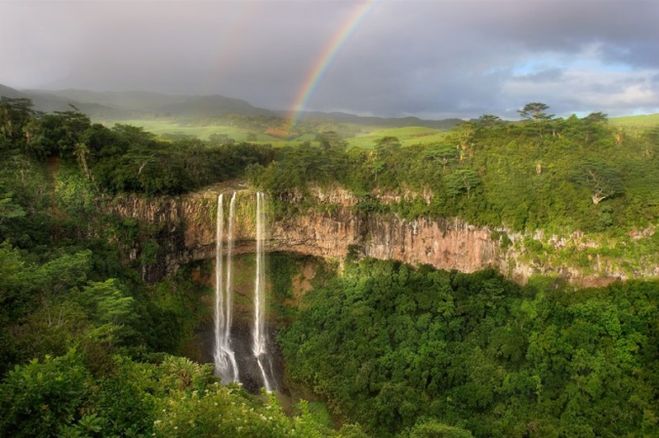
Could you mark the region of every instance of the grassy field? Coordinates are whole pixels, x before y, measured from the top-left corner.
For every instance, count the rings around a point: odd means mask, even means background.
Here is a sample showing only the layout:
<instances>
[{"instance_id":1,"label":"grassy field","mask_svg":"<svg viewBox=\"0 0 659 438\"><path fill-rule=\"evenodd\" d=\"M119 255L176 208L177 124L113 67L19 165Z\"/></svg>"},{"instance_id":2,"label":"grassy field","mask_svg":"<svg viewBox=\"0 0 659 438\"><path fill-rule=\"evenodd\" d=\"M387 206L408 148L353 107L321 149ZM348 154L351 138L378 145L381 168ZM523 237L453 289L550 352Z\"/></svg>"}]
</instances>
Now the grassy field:
<instances>
[{"instance_id":1,"label":"grassy field","mask_svg":"<svg viewBox=\"0 0 659 438\"><path fill-rule=\"evenodd\" d=\"M100 121L109 126L116 124L126 124L140 127L159 136L174 135L183 135L195 137L206 140L213 134L221 134L226 135L238 141L245 141L250 137L250 141L268 143L280 141L280 139L261 133L255 132L241 127L224 124L207 124L196 122L188 122L171 119L127 119L129 120L111 121L112 122Z\"/></svg>"},{"instance_id":2,"label":"grassy field","mask_svg":"<svg viewBox=\"0 0 659 438\"><path fill-rule=\"evenodd\" d=\"M189 122L172 119L129 119L118 121L100 121L109 126L120 123L138 126L161 137L166 137L170 135L182 135L196 137L207 141L214 134L225 135L237 141L247 141L263 144L271 144L276 147L280 146L300 144L307 141L315 143L315 135L308 133L289 140L276 137L257 130L226 124L209 122ZM444 141L447 131L432 128L418 127L385 128L360 126L358 130L350 126L336 125L336 129L346 140L349 146L368 148L373 147L379 139L389 136L397 137L404 146L433 143ZM346 136L345 132L360 132L353 136Z\"/></svg>"},{"instance_id":3,"label":"grassy field","mask_svg":"<svg viewBox=\"0 0 659 438\"><path fill-rule=\"evenodd\" d=\"M112 126L116 124L124 124L141 127L161 138L180 135L194 137L205 140L216 134L225 135L238 142L245 141L258 144L269 144L275 147L281 147L289 145L300 145L305 142L315 143L315 134L306 133L289 140L264 133L262 129L253 129L220 122L189 121L172 119L125 119L127 120L98 121L108 126Z\"/></svg>"},{"instance_id":4,"label":"grassy field","mask_svg":"<svg viewBox=\"0 0 659 438\"><path fill-rule=\"evenodd\" d=\"M419 127L381 128L374 127L368 133L352 137L347 139L349 145L366 148L373 147L378 140L384 137L395 137L399 139L402 145L407 146L419 144L426 144L444 142L448 131L431 128Z\"/></svg>"},{"instance_id":5,"label":"grassy field","mask_svg":"<svg viewBox=\"0 0 659 438\"><path fill-rule=\"evenodd\" d=\"M285 139L264 133L262 128L253 128L234 125L220 121L188 121L173 119L129 119L120 121L102 122L109 126L119 123L139 126L165 139L169 135L182 135L196 137L207 141L214 134L225 135L239 142L244 141L261 144L270 144L276 147L291 145L300 145L305 142L316 143L315 133L307 133L291 139ZM375 126L357 126L346 124L329 124L318 130L334 130L345 139L350 147L370 148L374 146L378 140L384 137L397 137L403 146L438 143L446 142L449 131L426 127L413 126L409 127L387 128ZM632 130L645 130L659 125L659 113L649 115L627 116L609 119L611 125Z\"/></svg>"},{"instance_id":6,"label":"grassy field","mask_svg":"<svg viewBox=\"0 0 659 438\"><path fill-rule=\"evenodd\" d=\"M610 119L610 123L615 126L619 126L624 128L628 128L643 129L659 126L659 113L655 114L645 115L627 116L619 117Z\"/></svg>"}]
</instances>

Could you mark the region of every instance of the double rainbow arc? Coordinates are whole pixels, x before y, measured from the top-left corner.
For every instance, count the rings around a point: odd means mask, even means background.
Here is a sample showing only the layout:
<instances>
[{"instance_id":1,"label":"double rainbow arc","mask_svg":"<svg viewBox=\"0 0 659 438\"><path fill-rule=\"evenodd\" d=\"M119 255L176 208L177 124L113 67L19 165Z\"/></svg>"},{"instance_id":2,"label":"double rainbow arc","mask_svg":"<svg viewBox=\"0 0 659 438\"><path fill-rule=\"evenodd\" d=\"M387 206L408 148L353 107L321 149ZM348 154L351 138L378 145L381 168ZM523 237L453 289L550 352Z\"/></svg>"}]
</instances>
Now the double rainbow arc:
<instances>
[{"instance_id":1,"label":"double rainbow arc","mask_svg":"<svg viewBox=\"0 0 659 438\"><path fill-rule=\"evenodd\" d=\"M301 87L296 94L294 102L287 116L287 121L285 129L288 134L297 122L301 112L305 107L310 97L314 92L327 69L334 59L336 54L370 10L377 0L368 0L358 5L333 36L329 39L310 69Z\"/></svg>"}]
</instances>

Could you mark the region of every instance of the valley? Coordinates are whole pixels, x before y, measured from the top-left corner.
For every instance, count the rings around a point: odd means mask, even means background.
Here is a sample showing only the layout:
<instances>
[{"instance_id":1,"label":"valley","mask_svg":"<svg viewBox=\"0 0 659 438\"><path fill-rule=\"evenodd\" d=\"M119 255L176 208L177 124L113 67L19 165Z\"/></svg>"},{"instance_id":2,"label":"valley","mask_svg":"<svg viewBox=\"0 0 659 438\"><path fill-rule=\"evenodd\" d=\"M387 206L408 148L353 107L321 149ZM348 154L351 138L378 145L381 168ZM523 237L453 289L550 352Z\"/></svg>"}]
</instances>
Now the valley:
<instances>
[{"instance_id":1,"label":"valley","mask_svg":"<svg viewBox=\"0 0 659 438\"><path fill-rule=\"evenodd\" d=\"M266 135L270 122L226 114L236 125L190 125L188 132L169 132L172 120L97 123L77 110L49 113L33 112L28 100L3 99L0 218L3 304L2 367L0 433L74 434L96 429L111 434L201 435L322 437L410 436L438 430L446 436L560 436L579 430L591 435L650 433L657 427L654 415L658 270L656 128L623 125L600 114L579 118L531 118L513 123L488 115L445 129L429 126L372 126L334 121L303 121L288 138ZM47 408L35 416L33 408L40 403Z\"/></svg>"},{"instance_id":2,"label":"valley","mask_svg":"<svg viewBox=\"0 0 659 438\"><path fill-rule=\"evenodd\" d=\"M387 0L1 0L0 5L0 438L658 438L659 430L659 1Z\"/></svg>"}]
</instances>

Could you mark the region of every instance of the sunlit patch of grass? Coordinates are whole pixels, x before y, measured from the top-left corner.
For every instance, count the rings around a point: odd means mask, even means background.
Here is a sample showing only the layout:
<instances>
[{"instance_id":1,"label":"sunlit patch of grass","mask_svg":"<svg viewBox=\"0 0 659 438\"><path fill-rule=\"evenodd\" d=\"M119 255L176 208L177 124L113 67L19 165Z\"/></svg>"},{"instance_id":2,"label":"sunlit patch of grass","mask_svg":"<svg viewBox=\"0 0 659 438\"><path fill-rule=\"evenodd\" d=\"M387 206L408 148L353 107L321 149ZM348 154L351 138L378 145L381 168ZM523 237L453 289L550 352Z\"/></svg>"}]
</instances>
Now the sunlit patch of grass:
<instances>
[{"instance_id":1,"label":"sunlit patch of grass","mask_svg":"<svg viewBox=\"0 0 659 438\"><path fill-rule=\"evenodd\" d=\"M627 116L612 118L610 120L610 124L614 126L619 126L625 128L638 128L642 129L654 127L659 126L659 113L654 114L644 115Z\"/></svg>"},{"instance_id":2,"label":"sunlit patch of grass","mask_svg":"<svg viewBox=\"0 0 659 438\"><path fill-rule=\"evenodd\" d=\"M141 127L147 131L151 132L160 137L165 137L168 135L181 135L194 137L207 140L214 134L225 135L237 141L249 141L255 143L265 143L274 144L287 142L274 137L242 127L226 124L209 122L207 123L187 121L172 119L129 119L109 122L101 122L109 126L120 124L124 124Z\"/></svg>"},{"instance_id":3,"label":"sunlit patch of grass","mask_svg":"<svg viewBox=\"0 0 659 438\"><path fill-rule=\"evenodd\" d=\"M226 136L238 142L247 142L261 144L269 144L275 147L292 146L300 146L306 143L317 144L316 134L308 132L289 139L273 136L261 131L218 121L184 120L169 118L157 119L133 119L106 121L100 121L109 127L118 124L124 124L141 127L161 138L166 139L172 136L187 136L207 140L216 134ZM336 130L347 142L349 147L372 148L380 138L391 136L398 138L403 146L443 142L448 131L433 128L416 126L393 128L385 128L374 126L360 126L358 130L354 126L338 124L324 127L318 131L327 130Z\"/></svg>"},{"instance_id":4,"label":"sunlit patch of grass","mask_svg":"<svg viewBox=\"0 0 659 438\"><path fill-rule=\"evenodd\" d=\"M350 146L369 148L374 146L378 140L384 137L397 137L403 146L408 146L418 144L426 144L444 141L448 131L425 127L409 126L411 127L387 128L373 128L368 133L355 136L346 140Z\"/></svg>"}]
</instances>

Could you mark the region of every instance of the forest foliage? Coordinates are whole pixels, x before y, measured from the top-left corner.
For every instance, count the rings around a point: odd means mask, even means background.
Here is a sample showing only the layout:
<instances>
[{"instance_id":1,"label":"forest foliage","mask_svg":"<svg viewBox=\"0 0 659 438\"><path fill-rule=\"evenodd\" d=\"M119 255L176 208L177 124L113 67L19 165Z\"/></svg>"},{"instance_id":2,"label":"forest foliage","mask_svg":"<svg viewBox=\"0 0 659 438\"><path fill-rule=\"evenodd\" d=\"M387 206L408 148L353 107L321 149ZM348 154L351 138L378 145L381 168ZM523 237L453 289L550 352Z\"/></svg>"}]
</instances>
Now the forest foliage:
<instances>
[{"instance_id":1,"label":"forest foliage","mask_svg":"<svg viewBox=\"0 0 659 438\"><path fill-rule=\"evenodd\" d=\"M437 428L454 427L456 432L426 436L465 436L466 430L476 436L524 437L529 436L555 437L564 436L597 437L654 436L659 430L659 419L656 402L659 389L659 315L658 311L659 285L656 281L617 283L605 288L577 290L541 282L522 287L508 281L492 271L468 274L435 270L425 266L416 269L400 263L367 259L346 264L345 273L308 294L291 326L280 334L280 341L291 377L308 385L325 398L335 411L366 426L374 436L389 436L424 428L427 421L433 422Z\"/></svg>"},{"instance_id":2,"label":"forest foliage","mask_svg":"<svg viewBox=\"0 0 659 438\"><path fill-rule=\"evenodd\" d=\"M374 211L391 211L409 218L421 216L458 216L474 224L506 227L516 230L580 230L590 232L604 232L653 225L659 215L659 140L657 128L626 131L609 123L606 114L594 113L584 117L559 118L547 113L549 107L539 102L527 104L520 112L521 122L508 122L490 114L461 124L435 142L403 146L395 136L376 139L372 148L347 147L347 141L335 132L318 132L313 144L273 148L269 146L235 142L220 138L204 141L188 137L172 137L168 142L134 126L120 125L109 128L91 121L76 110L46 114L33 112L29 100L4 98L0 104L0 146L6 154L21 153L33 160L51 162L55 159L73 163L99 190L109 192L135 192L150 195L185 193L224 180L245 177L254 185L282 199L293 193L303 192L313 185L345 187L364 200L360 205ZM375 192L432 194L430 203L419 199L384 205L372 196Z\"/></svg>"},{"instance_id":3,"label":"forest foliage","mask_svg":"<svg viewBox=\"0 0 659 438\"><path fill-rule=\"evenodd\" d=\"M120 125L110 129L94 123L75 110L44 115L32 111L29 100L3 99L0 103L0 427L0 436L239 436L364 437L357 423L332 431L303 403L287 416L273 396L251 396L238 387L219 385L210 368L176 356L193 326L204 289L192 283L189 272L149 285L143 271L159 250L156 227L106 215L97 206L98 195L128 191L152 195L176 194L247 174L254 183L280 196L315 185L343 184L362 197L357 207L368 212L386 208L369 195L374 189L431 189L436 195L430 205L399 205L400 214L460 215L476 223L510 224L516 228L566 226L590 230L646 223L657 218L657 137L651 132L630 137L608 126L603 115L558 120L530 110L524 123L507 123L487 115L452 132L447 143L402 147L395 138L382 138L372 150L347 149L339 136L323 133L317 146L275 149L247 144L218 144L187 139L161 140L138 128ZM651 436L657 432L658 369L657 283L636 281L577 292L544 284L519 287L490 272L467 275L369 260L347 264L344 274L315 289L299 312L288 311L285 318L294 322L279 338L292 378L308 385L346 419L363 425L372 435L431 436ZM144 251L128 258L138 243Z\"/></svg>"},{"instance_id":4,"label":"forest foliage","mask_svg":"<svg viewBox=\"0 0 659 438\"><path fill-rule=\"evenodd\" d=\"M268 146L238 143L205 142L191 138L175 139L171 141L158 140L154 135L139 128L127 125L117 125L110 129L101 124L91 122L87 116L75 110L44 114L33 111L29 100L3 98L0 102L0 148L6 154L20 153L34 160L43 162L57 160L77 164L84 175L96 183L99 189L113 193L122 192L135 192L149 195L176 194L185 193L216 182L239 177L249 164L267 164L273 157L272 148Z\"/></svg>"},{"instance_id":5,"label":"forest foliage","mask_svg":"<svg viewBox=\"0 0 659 438\"><path fill-rule=\"evenodd\" d=\"M267 166L255 165L250 167L248 175L254 184L286 200L291 193L303 193L311 186L343 186L368 203L370 210L376 212L392 211L408 218L421 216L460 217L474 224L507 227L518 231L540 229L561 231L578 229L593 232L610 231L654 223L659 215L659 141L653 129L627 132L608 124L606 114L594 113L584 117L556 118L531 105L520 122L507 122L489 114L465 123L446 134L444 141L403 147L395 136L380 138L371 149L346 148L346 142L329 135L317 146L283 148L278 150L274 161ZM432 194L430 203L420 198L385 205L372 197L376 192Z\"/></svg>"},{"instance_id":6,"label":"forest foliage","mask_svg":"<svg viewBox=\"0 0 659 438\"><path fill-rule=\"evenodd\" d=\"M31 113L28 102L11 102L10 110L3 100L0 115L0 264L0 437L113 437L120 436L205 437L224 436L247 437L363 437L360 426L347 425L339 431L331 429L302 403L286 414L274 396L249 394L239 386L223 386L213 374L212 366L198 364L177 355L208 310L202 299L209 287L192 282L192 273L184 267L178 274L154 283L145 282L144 271L157 251L157 227L111 216L97 206L97 197L106 187L98 187L104 177L134 165L124 154L162 152L165 161L158 165L166 172L170 157L180 153L181 144L139 143L149 135L125 126L110 130L90 124L86 117L76 113L37 115ZM226 168L225 177L239 171L245 160L262 159L261 150L219 148L209 153L232 158L204 164ZM145 181L133 189L156 193L185 191L190 187L178 185L184 180L194 185L203 180L172 179ZM94 148L96 135L108 139L101 149ZM127 255L138 248L142 248L132 259ZM116 189L125 190L126 179Z\"/></svg>"}]
</instances>

